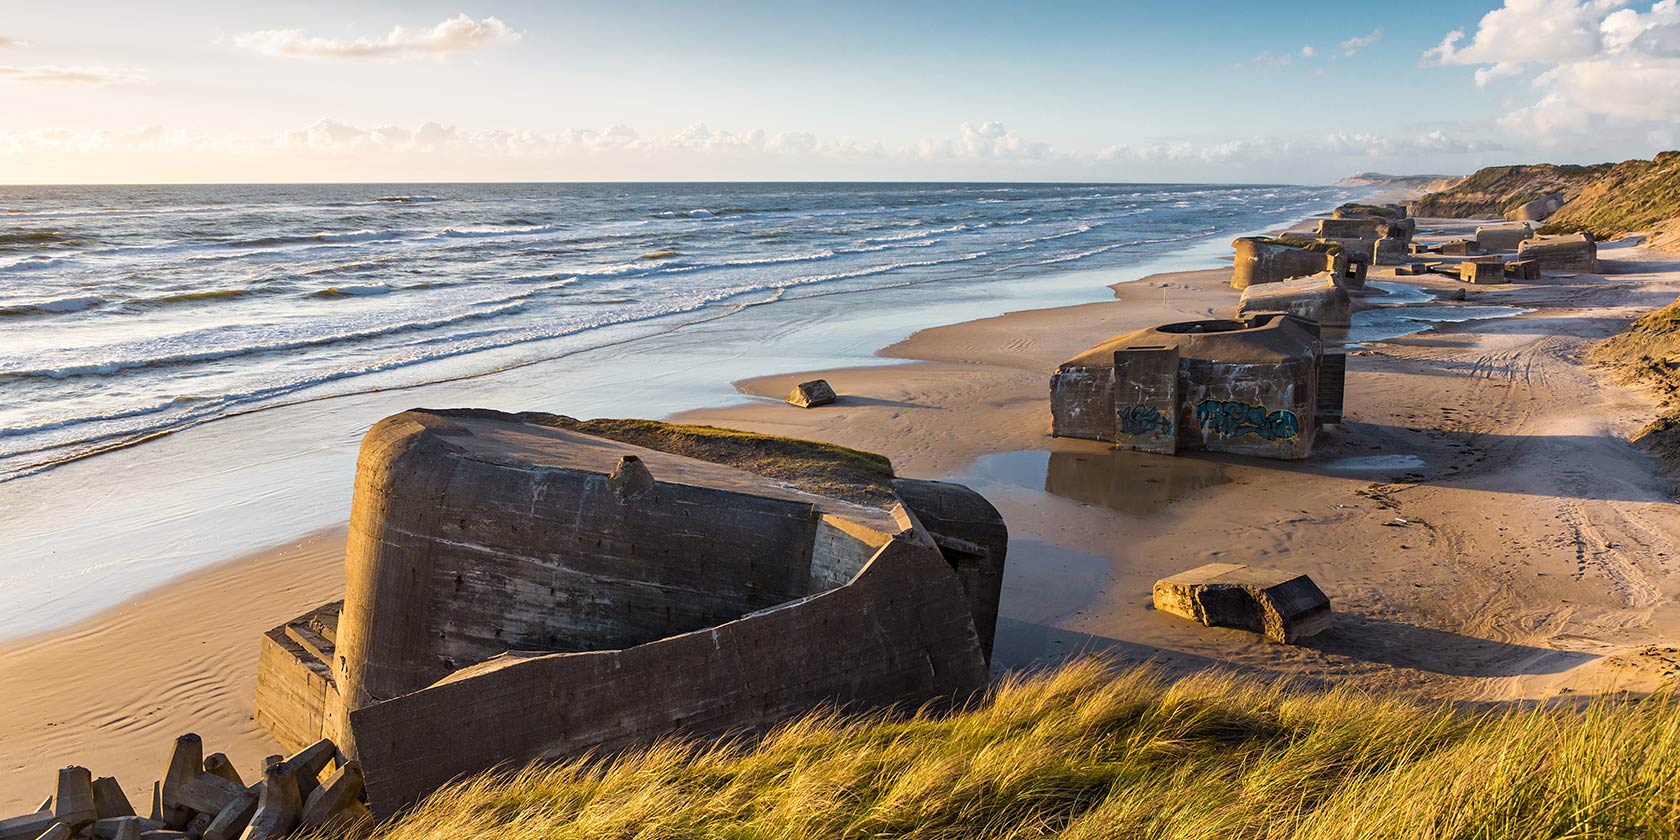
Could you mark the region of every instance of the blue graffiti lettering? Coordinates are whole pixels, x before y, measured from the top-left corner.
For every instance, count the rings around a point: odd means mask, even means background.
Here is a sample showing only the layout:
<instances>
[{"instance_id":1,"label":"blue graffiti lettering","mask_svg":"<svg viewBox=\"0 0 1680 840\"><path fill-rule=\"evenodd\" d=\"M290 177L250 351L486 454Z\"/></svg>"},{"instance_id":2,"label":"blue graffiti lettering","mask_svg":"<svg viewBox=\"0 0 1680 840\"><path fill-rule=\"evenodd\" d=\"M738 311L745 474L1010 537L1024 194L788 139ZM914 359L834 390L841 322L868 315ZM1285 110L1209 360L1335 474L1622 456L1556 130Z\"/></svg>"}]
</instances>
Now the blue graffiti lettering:
<instances>
[{"instance_id":1,"label":"blue graffiti lettering","mask_svg":"<svg viewBox=\"0 0 1680 840\"><path fill-rule=\"evenodd\" d=\"M1173 432L1173 422L1158 407L1139 405L1132 405L1121 409L1118 413L1121 434L1131 436L1152 435L1171 436Z\"/></svg>"},{"instance_id":2,"label":"blue graffiti lettering","mask_svg":"<svg viewBox=\"0 0 1680 840\"><path fill-rule=\"evenodd\" d=\"M1206 400L1196 406L1195 415L1204 428L1223 436L1230 437L1253 434L1270 441L1292 439L1300 434L1300 421L1294 413L1282 410L1267 412L1265 407L1232 401Z\"/></svg>"}]
</instances>

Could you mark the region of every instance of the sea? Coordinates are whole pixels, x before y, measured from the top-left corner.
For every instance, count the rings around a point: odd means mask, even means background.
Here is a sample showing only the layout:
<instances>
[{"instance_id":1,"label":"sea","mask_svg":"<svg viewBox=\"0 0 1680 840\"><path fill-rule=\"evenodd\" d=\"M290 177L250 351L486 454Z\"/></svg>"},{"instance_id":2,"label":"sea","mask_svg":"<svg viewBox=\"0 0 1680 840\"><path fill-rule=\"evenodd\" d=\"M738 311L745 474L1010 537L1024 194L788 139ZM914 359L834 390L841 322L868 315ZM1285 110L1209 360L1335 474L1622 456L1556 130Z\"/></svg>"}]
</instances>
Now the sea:
<instances>
[{"instance_id":1,"label":"sea","mask_svg":"<svg viewBox=\"0 0 1680 840\"><path fill-rule=\"evenodd\" d=\"M1190 247L1295 221L1364 192L1350 188L1270 185L637 183L633 184L454 184L0 187L0 484L227 417L297 403L478 375L786 301L845 293L867 308L871 291L953 281L972 287L1007 281L1017 285L1068 271L1133 268Z\"/></svg>"}]
</instances>

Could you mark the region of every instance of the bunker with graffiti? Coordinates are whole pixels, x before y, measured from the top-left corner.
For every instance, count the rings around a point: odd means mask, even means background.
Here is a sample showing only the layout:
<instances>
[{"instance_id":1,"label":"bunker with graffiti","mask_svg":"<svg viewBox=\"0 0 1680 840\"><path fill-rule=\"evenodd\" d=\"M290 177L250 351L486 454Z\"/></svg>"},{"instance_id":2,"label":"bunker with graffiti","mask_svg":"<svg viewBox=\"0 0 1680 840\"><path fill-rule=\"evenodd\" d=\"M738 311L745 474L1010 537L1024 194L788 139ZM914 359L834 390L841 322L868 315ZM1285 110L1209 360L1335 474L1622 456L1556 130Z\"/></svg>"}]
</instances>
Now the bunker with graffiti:
<instances>
[{"instance_id":1,"label":"bunker with graffiti","mask_svg":"<svg viewBox=\"0 0 1680 840\"><path fill-rule=\"evenodd\" d=\"M1051 383L1053 435L1110 441L1122 448L1170 454L1182 450L1208 450L1283 459L1308 458L1318 426L1340 417L1340 383L1322 380L1340 375L1340 367L1323 364L1323 343L1317 323L1280 312L1264 312L1243 319L1198 321L1163 325L1121 335L1088 350L1060 366ZM1322 405L1321 394L1337 404Z\"/></svg>"}]
</instances>

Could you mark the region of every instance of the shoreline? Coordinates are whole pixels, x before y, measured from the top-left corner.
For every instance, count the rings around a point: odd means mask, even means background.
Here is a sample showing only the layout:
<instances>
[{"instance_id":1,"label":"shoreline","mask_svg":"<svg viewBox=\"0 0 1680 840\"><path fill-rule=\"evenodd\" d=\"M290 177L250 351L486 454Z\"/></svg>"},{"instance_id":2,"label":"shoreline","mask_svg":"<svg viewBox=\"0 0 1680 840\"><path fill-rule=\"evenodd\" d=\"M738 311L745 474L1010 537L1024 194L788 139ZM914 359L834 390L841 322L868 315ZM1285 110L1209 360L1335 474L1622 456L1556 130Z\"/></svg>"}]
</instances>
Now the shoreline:
<instances>
[{"instance_id":1,"label":"shoreline","mask_svg":"<svg viewBox=\"0 0 1680 840\"><path fill-rule=\"evenodd\" d=\"M906 286L826 294L731 310L729 314L644 336L607 330L598 346L471 377L312 400L232 416L0 484L0 509L20 512L0 527L1 641L60 628L183 575L333 526L345 519L360 436L378 419L416 406L496 405L581 416L665 416L680 410L743 399L728 383L768 372L849 364L900 364L874 352L930 324L947 324L1023 308L1101 300L1111 282L1210 261L1227 246L1225 233L1204 238L1177 252L1114 269L1074 269L1043 274L1006 272L986 280L936 280Z\"/></svg>"},{"instance_id":2,"label":"shoreline","mask_svg":"<svg viewBox=\"0 0 1680 840\"><path fill-rule=\"evenodd\" d=\"M703 408L661 414L671 419L813 438L887 453L903 476L964 480L988 496L1011 524L1011 558L998 634L997 668L1028 668L1086 649L1182 671L1210 665L1450 699L1519 699L1644 686L1666 666L1635 651L1660 642L1662 571L1616 567L1610 556L1571 585L1548 580L1575 574L1574 546L1561 543L1534 506L1573 501L1605 506L1575 513L1575 531L1620 515L1626 534L1589 536L1595 546L1630 545L1680 547L1680 518L1646 510L1659 495L1650 460L1614 435L1636 420L1649 399L1590 377L1566 383L1590 396L1567 418L1539 418L1510 395L1487 416L1554 437L1560 428L1595 441L1588 456L1634 472L1634 480L1599 475L1570 499L1545 483L1557 475L1555 450L1525 456L1523 436L1448 425L1457 410L1421 418L1413 405L1469 406L1490 396L1477 377L1453 375L1455 354L1505 353L1566 320L1604 314L1590 284L1561 281L1472 290L1475 300L1535 306L1530 316L1440 325L1426 333L1383 343L1350 359L1349 418L1308 462L1287 463L1198 454L1164 458L1112 452L1102 443L1047 438L1047 372L1074 351L1136 325L1203 316L1236 306L1226 267L1156 274L1095 289L1113 297L1069 306L1029 309L920 330L871 352L865 363L738 379L734 395ZM273 750L250 716L258 636L287 618L335 598L342 585L342 525L193 572L66 627L0 642L0 668L20 690L0 717L0 810L35 804L53 769L72 757L118 776L133 797L157 772L148 762L176 733L195 730L244 771ZM1326 640L1288 650L1154 614L1148 607L1148 580L1214 559L1286 564L1314 575L1345 617ZM1619 313L1680 293L1680 271L1611 283ZM844 397L836 406L801 411L779 401L793 381L826 375ZM1424 465L1402 471L1334 467L1375 452L1418 454ZM98 689L61 678L68 662L101 662ZM1513 533L1488 542L1472 528L1503 507ZM1101 479L1136 470L1152 471L1142 484ZM1458 461L1485 464L1486 476L1459 475ZM1539 585L1501 567L1534 565ZM1449 281L1425 279L1432 289L1464 288ZM1589 413L1614 421L1582 427ZM1519 547L1544 557L1504 557ZM1609 334L1602 317L1584 327ZM1418 526L1385 525L1401 515Z\"/></svg>"}]
</instances>

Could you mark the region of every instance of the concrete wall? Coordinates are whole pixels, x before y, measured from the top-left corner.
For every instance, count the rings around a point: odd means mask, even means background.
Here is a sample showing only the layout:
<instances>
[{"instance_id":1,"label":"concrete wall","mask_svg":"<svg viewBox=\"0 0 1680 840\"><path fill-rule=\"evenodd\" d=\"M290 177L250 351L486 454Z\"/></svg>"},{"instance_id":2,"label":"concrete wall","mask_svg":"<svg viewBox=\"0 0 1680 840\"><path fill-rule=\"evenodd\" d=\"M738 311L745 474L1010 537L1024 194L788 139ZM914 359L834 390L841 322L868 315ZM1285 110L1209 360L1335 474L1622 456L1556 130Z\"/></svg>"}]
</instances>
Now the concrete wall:
<instances>
[{"instance_id":1,"label":"concrete wall","mask_svg":"<svg viewBox=\"0 0 1680 840\"><path fill-rule=\"evenodd\" d=\"M1098 380L1104 364L1114 367L1113 382L1151 379L1163 350L1176 352L1177 374L1169 425L1175 430L1174 449L1205 449L1285 459L1308 458L1315 435L1321 357L1324 351L1318 324L1280 313L1258 313L1245 321L1210 321L1168 325L1122 335L1088 350L1063 365L1052 382L1052 416L1081 418L1083 424L1055 424L1055 435L1121 441L1118 424L1132 406L1118 388L1077 390L1065 387L1066 373L1077 370L1082 381ZM1154 401L1164 392L1152 387L1147 392ZM1107 426L1090 418L1109 417ZM1142 367L1133 372L1133 359Z\"/></svg>"},{"instance_id":2,"label":"concrete wall","mask_svg":"<svg viewBox=\"0 0 1680 840\"><path fill-rule=\"evenodd\" d=\"M661 736L707 736L762 729L820 704L863 707L900 704L906 707L967 696L986 685L986 670L966 601L955 575L931 545L896 539L881 549L857 579L845 586L715 627L623 650L497 658L421 691L351 712L371 806L377 814L389 814L460 774L593 750L611 752Z\"/></svg>"},{"instance_id":3,"label":"concrete wall","mask_svg":"<svg viewBox=\"0 0 1680 840\"><path fill-rule=\"evenodd\" d=\"M1540 270L1555 272L1598 272L1598 267L1596 243L1586 234L1577 234L1539 237L1522 242L1518 249L1518 258L1522 260L1532 260L1538 263Z\"/></svg>"},{"instance_id":4,"label":"concrete wall","mask_svg":"<svg viewBox=\"0 0 1680 840\"><path fill-rule=\"evenodd\" d=\"M1244 290L1239 301L1238 318L1247 318L1262 312L1283 312L1316 322L1323 326L1346 327L1351 325L1351 300L1346 290L1339 285L1340 278L1326 273L1310 277L1252 287Z\"/></svg>"},{"instance_id":5,"label":"concrete wall","mask_svg":"<svg viewBox=\"0 0 1680 840\"><path fill-rule=\"evenodd\" d=\"M1052 436L1109 441L1115 440L1115 369L1112 358L1099 357L1092 359L1080 360L1062 365L1051 379Z\"/></svg>"},{"instance_id":6,"label":"concrete wall","mask_svg":"<svg viewBox=\"0 0 1680 840\"><path fill-rule=\"evenodd\" d=\"M363 441L347 553L347 599L340 639L348 663L339 684L352 708L418 690L456 670L510 649L578 651L621 648L717 624L808 594L811 548L818 519L811 504L659 481L646 496L625 503L613 494L604 474L577 468L496 462L450 447L451 434L420 415L398 415L375 426Z\"/></svg>"},{"instance_id":7,"label":"concrete wall","mask_svg":"<svg viewBox=\"0 0 1680 840\"><path fill-rule=\"evenodd\" d=\"M894 479L893 486L906 510L929 535L955 573L969 604L983 655L989 664L993 645L1008 545L1008 529L1000 513L981 495L968 487L953 483L912 479Z\"/></svg>"},{"instance_id":8,"label":"concrete wall","mask_svg":"<svg viewBox=\"0 0 1680 840\"><path fill-rule=\"evenodd\" d=\"M755 730L827 702L871 706L962 698L984 687L1009 537L1000 515L972 489L938 482L897 482L902 502L889 512L815 496L741 470L522 422L493 412L412 412L382 420L363 441L347 559L347 597L269 632L262 642L255 718L290 749L327 737L362 762L374 808L384 817L451 778L502 764L618 749L672 734L702 735ZM620 483L611 477L628 454L649 471L652 482Z\"/></svg>"},{"instance_id":9,"label":"concrete wall","mask_svg":"<svg viewBox=\"0 0 1680 840\"><path fill-rule=\"evenodd\" d=\"M1475 238L1478 247L1487 252L1505 252L1517 250L1522 242L1534 237L1533 230L1526 224L1483 226L1476 227Z\"/></svg>"},{"instance_id":10,"label":"concrete wall","mask_svg":"<svg viewBox=\"0 0 1680 840\"><path fill-rule=\"evenodd\" d=\"M1230 285L1239 290L1258 284L1277 282L1298 277L1313 275L1328 269L1340 271L1344 269L1346 258L1278 243L1263 237L1244 237L1233 241L1235 252L1233 275Z\"/></svg>"}]
</instances>

